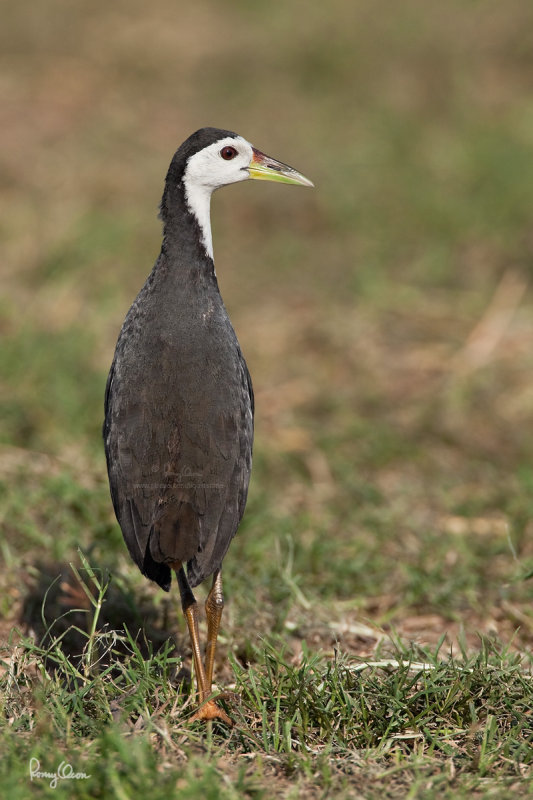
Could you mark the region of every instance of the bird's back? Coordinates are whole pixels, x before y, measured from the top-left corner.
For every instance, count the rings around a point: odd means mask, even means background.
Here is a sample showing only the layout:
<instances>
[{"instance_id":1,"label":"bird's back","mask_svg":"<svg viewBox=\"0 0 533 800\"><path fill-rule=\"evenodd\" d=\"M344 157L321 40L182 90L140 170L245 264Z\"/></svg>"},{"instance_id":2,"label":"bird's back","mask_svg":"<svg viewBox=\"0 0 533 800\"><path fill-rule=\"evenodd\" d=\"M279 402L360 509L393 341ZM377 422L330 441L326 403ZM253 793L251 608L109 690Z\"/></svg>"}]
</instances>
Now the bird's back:
<instances>
[{"instance_id":1,"label":"bird's back","mask_svg":"<svg viewBox=\"0 0 533 800\"><path fill-rule=\"evenodd\" d=\"M248 370L219 293L214 273L179 274L163 253L128 313L120 334L106 389L104 436L110 484L114 508L130 552L143 573L168 590L170 583L170 562L187 562L189 583L194 587L219 567L244 512L250 474L253 433L253 394Z\"/></svg>"}]
</instances>

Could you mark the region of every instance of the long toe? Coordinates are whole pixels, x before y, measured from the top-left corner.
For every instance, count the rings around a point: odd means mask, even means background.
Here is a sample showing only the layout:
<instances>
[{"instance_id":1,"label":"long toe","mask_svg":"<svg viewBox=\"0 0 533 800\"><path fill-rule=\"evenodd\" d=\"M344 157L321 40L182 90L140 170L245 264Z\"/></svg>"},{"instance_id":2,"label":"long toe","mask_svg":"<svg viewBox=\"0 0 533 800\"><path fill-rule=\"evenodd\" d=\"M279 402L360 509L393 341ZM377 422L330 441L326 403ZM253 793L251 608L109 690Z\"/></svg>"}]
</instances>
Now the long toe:
<instances>
[{"instance_id":1,"label":"long toe","mask_svg":"<svg viewBox=\"0 0 533 800\"><path fill-rule=\"evenodd\" d=\"M216 704L214 700L208 700L200 706L190 719L191 722L200 720L204 721L217 719L232 727L234 723L228 715Z\"/></svg>"}]
</instances>

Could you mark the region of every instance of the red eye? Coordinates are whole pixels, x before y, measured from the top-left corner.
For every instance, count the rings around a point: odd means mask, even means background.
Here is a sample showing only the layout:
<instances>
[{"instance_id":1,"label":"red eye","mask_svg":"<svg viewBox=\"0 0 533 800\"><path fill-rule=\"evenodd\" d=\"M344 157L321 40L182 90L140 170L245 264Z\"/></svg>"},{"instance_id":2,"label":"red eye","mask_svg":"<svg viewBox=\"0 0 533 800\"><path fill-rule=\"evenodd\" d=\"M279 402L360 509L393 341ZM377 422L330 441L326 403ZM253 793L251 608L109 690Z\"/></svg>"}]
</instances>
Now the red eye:
<instances>
[{"instance_id":1,"label":"red eye","mask_svg":"<svg viewBox=\"0 0 533 800\"><path fill-rule=\"evenodd\" d=\"M231 146L227 146L221 149L220 153L221 157L225 160L230 160L234 158L237 154L237 150L233 147Z\"/></svg>"}]
</instances>

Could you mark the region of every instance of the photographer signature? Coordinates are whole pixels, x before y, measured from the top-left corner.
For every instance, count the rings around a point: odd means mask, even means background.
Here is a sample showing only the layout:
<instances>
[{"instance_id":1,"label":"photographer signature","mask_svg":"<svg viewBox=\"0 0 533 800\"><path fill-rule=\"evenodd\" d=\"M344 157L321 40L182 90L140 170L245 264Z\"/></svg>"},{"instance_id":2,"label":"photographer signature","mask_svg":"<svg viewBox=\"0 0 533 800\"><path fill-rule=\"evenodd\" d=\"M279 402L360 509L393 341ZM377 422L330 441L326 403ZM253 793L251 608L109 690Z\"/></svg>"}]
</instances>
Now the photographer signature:
<instances>
[{"instance_id":1,"label":"photographer signature","mask_svg":"<svg viewBox=\"0 0 533 800\"><path fill-rule=\"evenodd\" d=\"M29 764L29 769L31 782L35 779L50 779L50 788L56 788L59 780L73 780L88 779L92 776L82 772L74 772L72 765L68 762L62 761L59 765L55 773L40 770L40 762L36 757L31 757Z\"/></svg>"}]
</instances>

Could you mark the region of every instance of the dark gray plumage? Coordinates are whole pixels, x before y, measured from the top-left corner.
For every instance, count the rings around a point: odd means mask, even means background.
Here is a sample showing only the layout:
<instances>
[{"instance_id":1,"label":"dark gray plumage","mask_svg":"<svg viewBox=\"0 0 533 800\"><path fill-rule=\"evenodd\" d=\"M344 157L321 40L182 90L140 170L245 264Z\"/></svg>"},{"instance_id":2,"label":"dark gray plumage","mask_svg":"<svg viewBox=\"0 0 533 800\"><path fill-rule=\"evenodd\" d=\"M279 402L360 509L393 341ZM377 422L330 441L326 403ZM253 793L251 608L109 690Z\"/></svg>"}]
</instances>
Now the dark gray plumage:
<instances>
[{"instance_id":1,"label":"dark gray plumage","mask_svg":"<svg viewBox=\"0 0 533 800\"><path fill-rule=\"evenodd\" d=\"M250 178L308 185L312 183L287 165L266 156L235 133L206 127L192 135L175 153L167 174L160 215L163 222L162 250L152 271L128 313L119 336L106 387L104 437L110 486L114 509L130 553L142 573L169 591L172 570L176 571L184 614L188 623L201 706L192 719L219 719L231 725L230 717L210 698L217 636L224 604L221 573L222 561L241 520L246 505L252 458L254 400L250 376L220 294L213 265L209 208L211 193L221 186ZM205 661L200 652L197 604L191 589L212 574L214 580L206 601L207 639Z\"/></svg>"},{"instance_id":2,"label":"dark gray plumage","mask_svg":"<svg viewBox=\"0 0 533 800\"><path fill-rule=\"evenodd\" d=\"M251 469L253 432L253 392L249 373L219 291L213 263L202 245L198 222L187 206L182 178L189 155L232 133L214 129L203 129L184 143L176 153L169 168L160 213L163 223L163 240L161 252L152 271L128 313L120 334L106 387L104 437L111 492L115 512L130 553L142 572L168 591L171 581L170 562L187 562L188 581L193 588L219 568L244 512Z\"/></svg>"}]
</instances>

